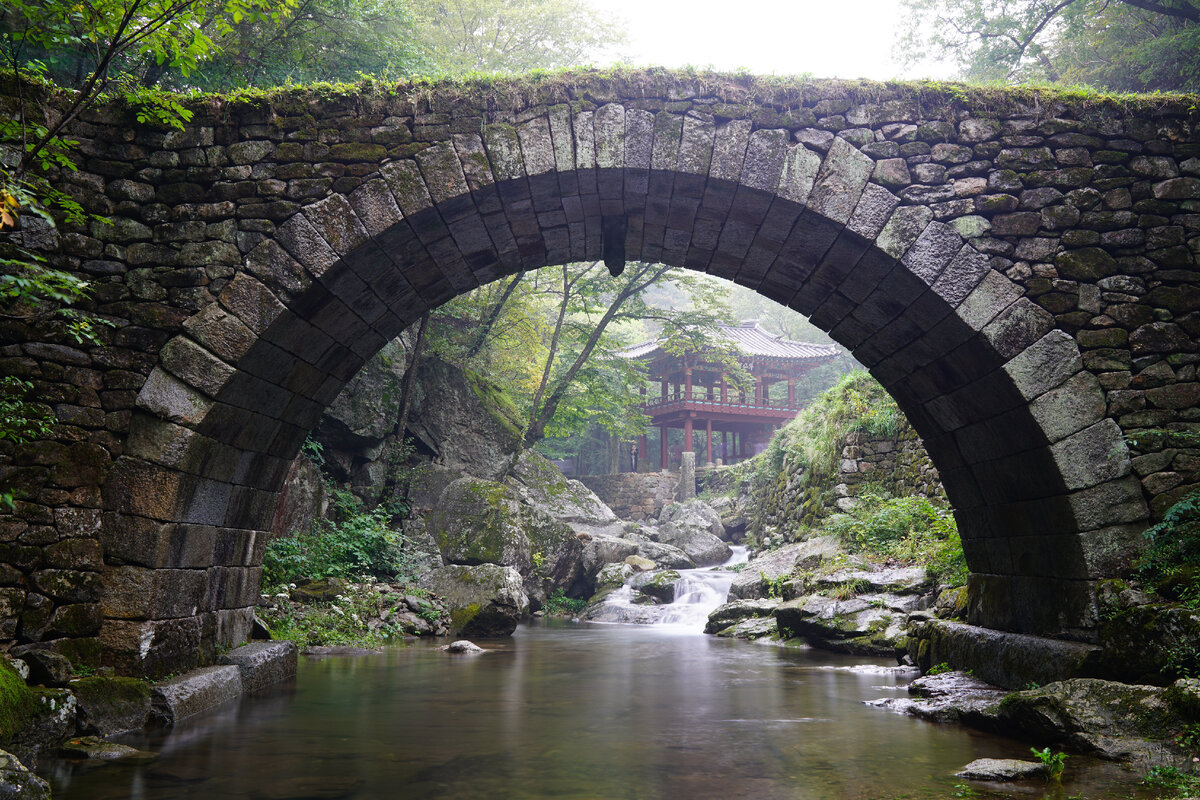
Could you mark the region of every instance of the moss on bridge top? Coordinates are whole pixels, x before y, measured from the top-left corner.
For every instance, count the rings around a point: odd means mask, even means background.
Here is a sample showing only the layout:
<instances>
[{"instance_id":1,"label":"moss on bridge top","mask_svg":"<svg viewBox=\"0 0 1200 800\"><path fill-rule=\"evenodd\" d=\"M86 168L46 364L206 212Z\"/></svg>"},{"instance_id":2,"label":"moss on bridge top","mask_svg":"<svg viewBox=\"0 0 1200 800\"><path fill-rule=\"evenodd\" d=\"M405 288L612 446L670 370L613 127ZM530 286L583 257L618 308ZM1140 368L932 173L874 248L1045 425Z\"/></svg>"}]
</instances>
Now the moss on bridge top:
<instances>
[{"instance_id":1,"label":"moss on bridge top","mask_svg":"<svg viewBox=\"0 0 1200 800\"><path fill-rule=\"evenodd\" d=\"M571 103L587 106L619 101L656 110L666 104L700 102L711 106L716 116L750 117L764 125L776 124L769 113L808 108L839 114L857 105L897 103L913 106L925 118L950 118L964 110L978 116L1083 117L1097 115L1147 118L1200 116L1200 95L1167 93L1141 94L1104 92L1082 87L1060 87L1045 85L996 86L944 81L889 81L825 79L804 75L757 75L746 72L717 72L693 68L613 67L537 70L521 74L473 74L456 78L415 78L391 84L374 78L352 83L328 83L240 89L224 93L182 93L173 95L192 111L216 118L258 110L283 115L330 113L387 106L394 113L454 113L477 109L488 114L510 114L534 107ZM0 94L13 95L12 73L0 73ZM128 106L132 102L117 95L110 107ZM44 92L64 91L46 84Z\"/></svg>"}]
</instances>

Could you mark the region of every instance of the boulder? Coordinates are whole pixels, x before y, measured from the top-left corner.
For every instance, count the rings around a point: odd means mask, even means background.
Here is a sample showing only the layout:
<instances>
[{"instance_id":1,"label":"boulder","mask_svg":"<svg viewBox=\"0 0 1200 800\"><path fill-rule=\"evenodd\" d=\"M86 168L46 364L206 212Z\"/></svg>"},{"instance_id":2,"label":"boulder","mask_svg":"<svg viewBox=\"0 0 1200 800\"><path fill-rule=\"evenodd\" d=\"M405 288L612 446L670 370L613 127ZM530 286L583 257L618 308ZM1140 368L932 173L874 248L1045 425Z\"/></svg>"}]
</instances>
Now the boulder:
<instances>
[{"instance_id":1,"label":"boulder","mask_svg":"<svg viewBox=\"0 0 1200 800\"><path fill-rule=\"evenodd\" d=\"M579 481L566 478L557 467L535 451L522 451L508 482L522 503L568 525L577 532L600 532L620 523L616 515L598 496Z\"/></svg>"},{"instance_id":2,"label":"boulder","mask_svg":"<svg viewBox=\"0 0 1200 800\"><path fill-rule=\"evenodd\" d=\"M1039 762L1014 759L1003 759L981 758L971 762L954 775L958 777L973 780L996 782L1009 782L1034 779L1043 779L1047 777L1045 765Z\"/></svg>"},{"instance_id":3,"label":"boulder","mask_svg":"<svg viewBox=\"0 0 1200 800\"><path fill-rule=\"evenodd\" d=\"M10 752L27 765L36 769L39 753L53 750L62 741L74 733L76 727L77 705L75 695L67 689L48 688L31 690L35 704L28 720L7 745Z\"/></svg>"},{"instance_id":4,"label":"boulder","mask_svg":"<svg viewBox=\"0 0 1200 800\"><path fill-rule=\"evenodd\" d=\"M671 503L664 506L660 514L659 520L660 524L670 523L681 529L697 528L718 537L724 535L724 527L720 519L719 514L705 503L697 499L692 499L685 502Z\"/></svg>"},{"instance_id":5,"label":"boulder","mask_svg":"<svg viewBox=\"0 0 1200 800\"><path fill-rule=\"evenodd\" d=\"M476 645L468 640L458 640L439 648L447 653L464 654L474 654L487 652L486 650Z\"/></svg>"},{"instance_id":6,"label":"boulder","mask_svg":"<svg viewBox=\"0 0 1200 800\"><path fill-rule=\"evenodd\" d=\"M638 591L657 600L661 603L672 603L675 597L675 582L680 579L679 573L673 570L662 570L658 571L649 571L634 575L630 580L630 585Z\"/></svg>"},{"instance_id":7,"label":"boulder","mask_svg":"<svg viewBox=\"0 0 1200 800\"><path fill-rule=\"evenodd\" d=\"M487 380L436 358L422 358L417 365L411 400L412 413L408 423L408 432L416 439L421 450L432 454L435 461L484 479L497 480L508 470L512 453L517 451L521 438L520 421L499 390Z\"/></svg>"},{"instance_id":8,"label":"boulder","mask_svg":"<svg viewBox=\"0 0 1200 800\"><path fill-rule=\"evenodd\" d=\"M782 603L775 612L782 634L802 637L811 644L826 649L860 655L895 656L904 648L906 614L888 608L885 596L859 596L841 600L820 595L811 595Z\"/></svg>"},{"instance_id":9,"label":"boulder","mask_svg":"<svg viewBox=\"0 0 1200 800\"><path fill-rule=\"evenodd\" d=\"M415 574L421 574L446 565L437 541L429 531L424 516L410 516L404 520L402 529L405 539L403 546L403 551Z\"/></svg>"},{"instance_id":10,"label":"boulder","mask_svg":"<svg viewBox=\"0 0 1200 800\"><path fill-rule=\"evenodd\" d=\"M653 560L637 555L631 555L626 557L624 563L629 565L637 572L642 573L654 570L657 565Z\"/></svg>"},{"instance_id":11,"label":"boulder","mask_svg":"<svg viewBox=\"0 0 1200 800\"><path fill-rule=\"evenodd\" d=\"M1005 730L1020 732L1035 742L1055 742L1074 751L1110 760L1170 763L1170 754L1174 750L1181 764L1185 759L1174 737L1184 724L1195 720L1184 716L1169 690L1154 686L1126 684L1090 678L1074 678L1010 694L997 707L997 723Z\"/></svg>"},{"instance_id":12,"label":"boulder","mask_svg":"<svg viewBox=\"0 0 1200 800\"><path fill-rule=\"evenodd\" d=\"M629 555L638 555L639 547L637 542L613 536L584 534L582 538L583 547L582 556L582 568L586 576L596 576L604 565L612 563L622 563Z\"/></svg>"},{"instance_id":13,"label":"boulder","mask_svg":"<svg viewBox=\"0 0 1200 800\"><path fill-rule=\"evenodd\" d=\"M840 585L854 584L859 592L883 592L897 594L912 594L926 592L933 588L932 583L924 567L914 566L912 567L886 567L872 570L868 569L843 569L815 578L812 583L816 589L829 589Z\"/></svg>"},{"instance_id":14,"label":"boulder","mask_svg":"<svg viewBox=\"0 0 1200 800\"><path fill-rule=\"evenodd\" d=\"M750 618L735 623L727 627L716 631L714 635L723 638L732 638L746 640L754 640L762 638L778 638L779 634L777 621L773 618Z\"/></svg>"},{"instance_id":15,"label":"boulder","mask_svg":"<svg viewBox=\"0 0 1200 800\"><path fill-rule=\"evenodd\" d=\"M577 597L589 594L591 587L583 566L584 544L571 527L563 521L551 517L544 511L536 507L522 506L526 523L526 531L530 544L530 571L523 574L527 593L535 610L543 606L550 594L560 589L566 596Z\"/></svg>"},{"instance_id":16,"label":"boulder","mask_svg":"<svg viewBox=\"0 0 1200 800\"><path fill-rule=\"evenodd\" d=\"M683 551L676 547L647 539L637 539L637 555L655 562L659 567L676 570L681 569L690 569L696 567L696 563Z\"/></svg>"},{"instance_id":17,"label":"boulder","mask_svg":"<svg viewBox=\"0 0 1200 800\"><path fill-rule=\"evenodd\" d=\"M51 800L51 787L46 781L31 771L13 754L0 750L0 797L10 800Z\"/></svg>"},{"instance_id":18,"label":"boulder","mask_svg":"<svg viewBox=\"0 0 1200 800\"><path fill-rule=\"evenodd\" d=\"M1200 640L1200 610L1170 604L1158 603L1135 605L1104 616L1100 626L1100 644L1103 652L1104 674L1115 679L1135 683L1166 684L1176 675L1176 669L1171 665L1180 653L1195 651Z\"/></svg>"},{"instance_id":19,"label":"boulder","mask_svg":"<svg viewBox=\"0 0 1200 800\"><path fill-rule=\"evenodd\" d=\"M151 685L145 681L133 678L115 677L89 677L76 680L71 685L77 704L77 729L79 733L104 736L131 731L141 730L146 724L151 708Z\"/></svg>"},{"instance_id":20,"label":"boulder","mask_svg":"<svg viewBox=\"0 0 1200 800\"><path fill-rule=\"evenodd\" d=\"M673 522L661 523L651 535L656 541L673 546L682 551L699 567L723 564L731 557L732 551L727 543L705 529L695 526L681 526Z\"/></svg>"},{"instance_id":21,"label":"boulder","mask_svg":"<svg viewBox=\"0 0 1200 800\"><path fill-rule=\"evenodd\" d=\"M335 399L325 410L320 429L320 438L327 446L342 450L357 451L375 446L391 433L399 414L403 388L404 373L408 355L403 338L397 338L390 341L349 380Z\"/></svg>"},{"instance_id":22,"label":"boulder","mask_svg":"<svg viewBox=\"0 0 1200 800\"><path fill-rule=\"evenodd\" d=\"M747 599L728 602L714 609L709 615L705 628L705 633L716 633L744 620L769 617L773 616L780 603L778 599Z\"/></svg>"},{"instance_id":23,"label":"boulder","mask_svg":"<svg viewBox=\"0 0 1200 800\"><path fill-rule=\"evenodd\" d=\"M994 720L998 706L1007 693L1002 689L964 672L951 671L919 677L908 687L909 697L890 697L868 702L873 706L886 708L935 722L949 722L969 724L989 730L995 730Z\"/></svg>"},{"instance_id":24,"label":"boulder","mask_svg":"<svg viewBox=\"0 0 1200 800\"><path fill-rule=\"evenodd\" d=\"M514 567L523 575L531 571L531 548L520 505L511 490L503 484L494 481L464 476L446 487L435 510L426 515L427 530L437 542L442 556L447 564L468 565L489 564Z\"/></svg>"},{"instance_id":25,"label":"boulder","mask_svg":"<svg viewBox=\"0 0 1200 800\"><path fill-rule=\"evenodd\" d=\"M319 470L302 451L293 461L280 491L271 525L271 532L275 537L289 536L299 532L307 532L326 510L328 501L325 481Z\"/></svg>"},{"instance_id":26,"label":"boulder","mask_svg":"<svg viewBox=\"0 0 1200 800\"><path fill-rule=\"evenodd\" d=\"M489 564L473 565L450 565L429 573L420 579L420 585L442 598L450 614L452 630L465 636L509 636L529 610L529 603L520 573L512 567Z\"/></svg>"},{"instance_id":27,"label":"boulder","mask_svg":"<svg viewBox=\"0 0 1200 800\"><path fill-rule=\"evenodd\" d=\"M823 560L833 558L841 552L840 544L833 536L816 536L801 542L766 551L757 555L741 569L731 585L729 595L730 599L746 599L766 597L769 592L769 584L789 577L799 570L815 567Z\"/></svg>"},{"instance_id":28,"label":"boulder","mask_svg":"<svg viewBox=\"0 0 1200 800\"><path fill-rule=\"evenodd\" d=\"M595 580L595 592L607 591L621 587L634 576L637 572L632 565L623 561L604 565L597 574Z\"/></svg>"},{"instance_id":29,"label":"boulder","mask_svg":"<svg viewBox=\"0 0 1200 800\"><path fill-rule=\"evenodd\" d=\"M27 681L31 684L52 687L63 687L70 681L74 673L73 666L68 658L46 647L35 644L12 648L11 654L25 663L28 669Z\"/></svg>"}]
</instances>

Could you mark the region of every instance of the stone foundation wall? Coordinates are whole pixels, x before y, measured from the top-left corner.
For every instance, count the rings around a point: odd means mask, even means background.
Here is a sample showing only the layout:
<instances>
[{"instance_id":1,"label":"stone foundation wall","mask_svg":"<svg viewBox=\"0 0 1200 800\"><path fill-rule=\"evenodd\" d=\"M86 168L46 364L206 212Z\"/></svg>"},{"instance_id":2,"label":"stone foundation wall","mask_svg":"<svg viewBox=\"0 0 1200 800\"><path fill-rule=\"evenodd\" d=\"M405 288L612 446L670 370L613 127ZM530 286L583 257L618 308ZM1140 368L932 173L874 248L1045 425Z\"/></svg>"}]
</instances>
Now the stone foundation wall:
<instances>
[{"instance_id":1,"label":"stone foundation wall","mask_svg":"<svg viewBox=\"0 0 1200 800\"><path fill-rule=\"evenodd\" d=\"M678 473L653 472L649 473L621 473L609 475L583 476L578 479L590 489L623 520L637 521L657 519L663 507L674 501L679 480Z\"/></svg>"}]
</instances>

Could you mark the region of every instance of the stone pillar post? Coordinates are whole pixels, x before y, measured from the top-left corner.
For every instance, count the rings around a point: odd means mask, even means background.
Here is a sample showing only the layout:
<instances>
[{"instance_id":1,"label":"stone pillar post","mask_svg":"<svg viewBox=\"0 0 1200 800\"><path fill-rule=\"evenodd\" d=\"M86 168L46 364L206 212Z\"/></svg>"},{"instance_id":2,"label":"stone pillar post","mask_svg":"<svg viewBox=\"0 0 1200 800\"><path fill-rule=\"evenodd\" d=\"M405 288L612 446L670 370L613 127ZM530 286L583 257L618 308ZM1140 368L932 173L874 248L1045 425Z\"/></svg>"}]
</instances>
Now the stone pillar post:
<instances>
[{"instance_id":1,"label":"stone pillar post","mask_svg":"<svg viewBox=\"0 0 1200 800\"><path fill-rule=\"evenodd\" d=\"M693 423L690 415L684 422L684 441L682 449L683 453L693 452Z\"/></svg>"},{"instance_id":2,"label":"stone pillar post","mask_svg":"<svg viewBox=\"0 0 1200 800\"><path fill-rule=\"evenodd\" d=\"M677 490L677 498L681 503L696 498L695 453L689 450L685 450L682 455L681 464L680 479Z\"/></svg>"}]
</instances>

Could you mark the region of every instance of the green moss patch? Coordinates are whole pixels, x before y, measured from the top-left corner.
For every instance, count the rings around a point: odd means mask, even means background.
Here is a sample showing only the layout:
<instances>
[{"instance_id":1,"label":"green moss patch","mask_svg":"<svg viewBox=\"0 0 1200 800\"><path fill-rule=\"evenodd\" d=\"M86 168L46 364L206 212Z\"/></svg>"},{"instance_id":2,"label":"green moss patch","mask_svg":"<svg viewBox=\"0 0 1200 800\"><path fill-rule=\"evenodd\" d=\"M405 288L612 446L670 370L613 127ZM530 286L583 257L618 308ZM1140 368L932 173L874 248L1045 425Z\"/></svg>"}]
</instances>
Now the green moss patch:
<instances>
[{"instance_id":1,"label":"green moss patch","mask_svg":"<svg viewBox=\"0 0 1200 800\"><path fill-rule=\"evenodd\" d=\"M6 659L0 658L0 743L6 744L12 740L16 733L23 729L38 710L38 702L34 693L30 690L21 677Z\"/></svg>"}]
</instances>

